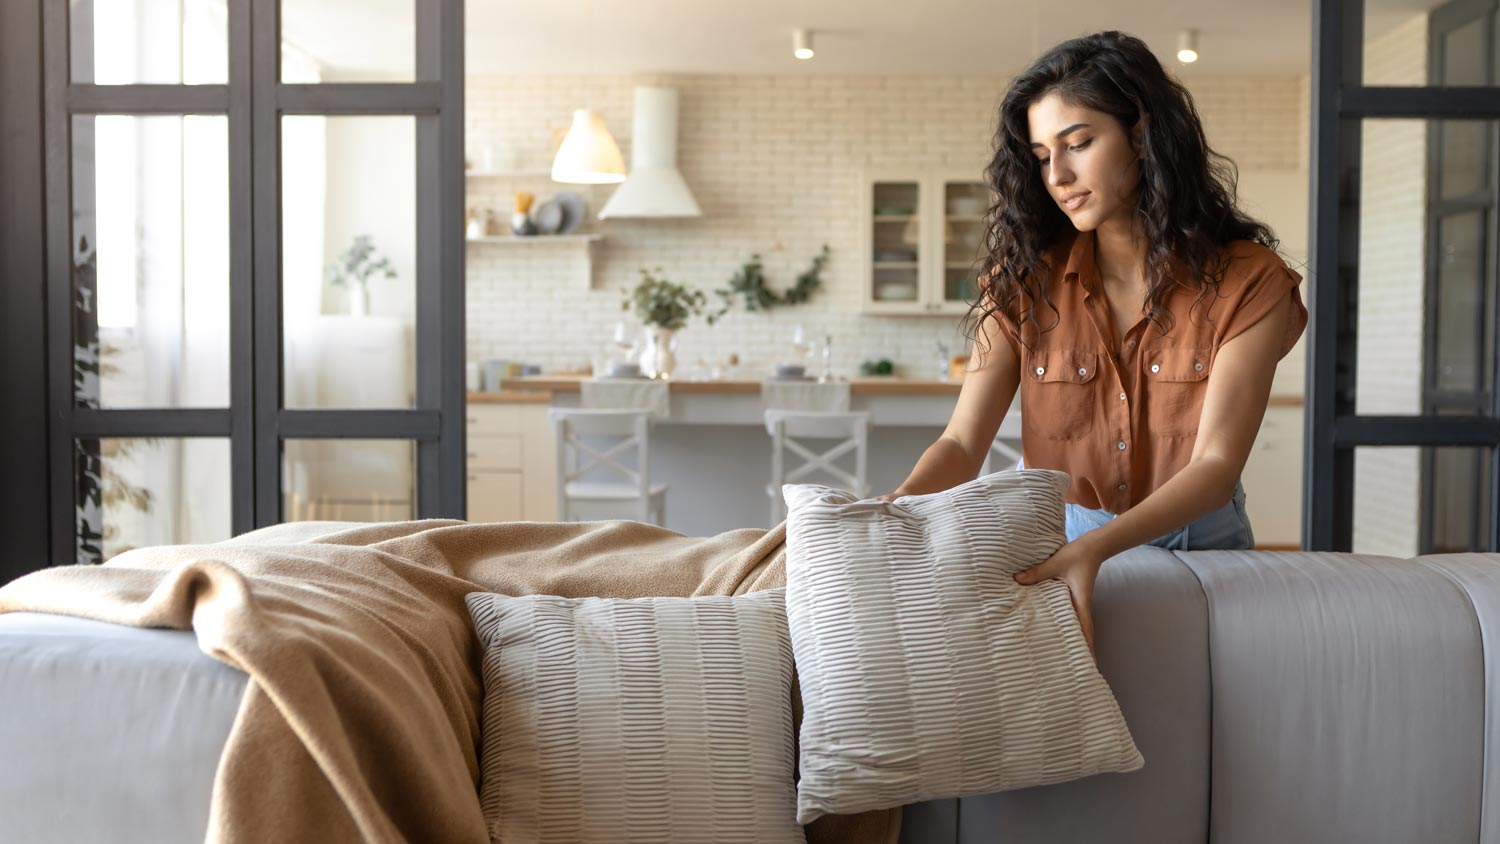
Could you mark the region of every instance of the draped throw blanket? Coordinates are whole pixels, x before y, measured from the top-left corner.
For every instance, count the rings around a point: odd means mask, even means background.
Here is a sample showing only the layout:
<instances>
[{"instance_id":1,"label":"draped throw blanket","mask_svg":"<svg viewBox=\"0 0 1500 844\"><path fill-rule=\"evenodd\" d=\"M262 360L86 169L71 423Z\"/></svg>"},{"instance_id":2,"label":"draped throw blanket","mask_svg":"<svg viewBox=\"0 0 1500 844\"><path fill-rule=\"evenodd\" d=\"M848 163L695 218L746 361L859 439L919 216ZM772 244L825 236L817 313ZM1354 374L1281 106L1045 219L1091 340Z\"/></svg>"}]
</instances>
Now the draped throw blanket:
<instances>
[{"instance_id":1,"label":"draped throw blanket","mask_svg":"<svg viewBox=\"0 0 1500 844\"><path fill-rule=\"evenodd\" d=\"M738 530L698 539L637 522L469 524L446 519L383 524L295 523L263 529L221 543L136 549L99 566L65 566L35 572L0 588L0 612L29 611L79 616L130 626L193 629L202 651L249 674L250 680L220 761L213 790L208 840L217 844L270 841L483 844L488 838L477 794L480 696L479 648L463 598L468 592L614 597L736 595L785 585L785 528ZM823 818L805 828L810 842L896 842L900 816L899 809Z\"/></svg>"}]
</instances>

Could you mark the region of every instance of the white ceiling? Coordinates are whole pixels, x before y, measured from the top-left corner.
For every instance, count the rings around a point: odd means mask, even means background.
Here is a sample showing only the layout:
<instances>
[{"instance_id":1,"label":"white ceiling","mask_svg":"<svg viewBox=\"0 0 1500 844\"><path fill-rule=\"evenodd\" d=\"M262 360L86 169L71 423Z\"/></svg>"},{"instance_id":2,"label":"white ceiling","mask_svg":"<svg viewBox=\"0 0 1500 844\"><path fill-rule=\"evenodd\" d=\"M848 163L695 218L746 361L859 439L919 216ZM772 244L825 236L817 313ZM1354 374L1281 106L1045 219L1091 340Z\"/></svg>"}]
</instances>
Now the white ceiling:
<instances>
[{"instance_id":1,"label":"white ceiling","mask_svg":"<svg viewBox=\"0 0 1500 844\"><path fill-rule=\"evenodd\" d=\"M722 0L554 0L521 3L515 0L466 0L466 64L469 75L799 74L809 75L1009 76L1046 48L1074 35L1114 28L1140 36L1180 75L1288 75L1308 72L1313 0L1072 0L908 0L904 3L863 0L761 0L751 3ZM398 60L409 69L413 0L283 0L286 37L332 67L377 69ZM1378 33L1416 11L1439 5L1440 0L1368 0L1368 32ZM1200 61L1187 67L1175 62L1177 33L1188 26L1199 30ZM791 32L798 27L812 30L817 57L801 62L791 57Z\"/></svg>"}]
</instances>

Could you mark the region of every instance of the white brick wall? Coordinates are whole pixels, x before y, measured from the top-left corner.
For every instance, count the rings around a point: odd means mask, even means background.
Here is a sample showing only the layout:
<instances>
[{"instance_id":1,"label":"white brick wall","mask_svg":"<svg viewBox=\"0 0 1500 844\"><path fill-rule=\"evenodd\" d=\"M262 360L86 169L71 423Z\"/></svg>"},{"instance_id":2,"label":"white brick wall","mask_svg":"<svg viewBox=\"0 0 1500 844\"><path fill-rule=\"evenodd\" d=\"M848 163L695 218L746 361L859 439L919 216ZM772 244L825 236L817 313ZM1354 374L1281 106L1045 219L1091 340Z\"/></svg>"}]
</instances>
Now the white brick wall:
<instances>
[{"instance_id":1,"label":"white brick wall","mask_svg":"<svg viewBox=\"0 0 1500 844\"><path fill-rule=\"evenodd\" d=\"M1361 414L1420 414L1421 396L1425 242L1426 121L1419 120L1366 120L1362 129L1361 214L1356 410ZM1354 551L1409 556L1417 553L1419 509L1419 448L1368 448L1357 450L1355 460ZM1373 84L1425 84L1427 61L1427 19L1423 13L1366 44L1366 80Z\"/></svg>"},{"instance_id":2,"label":"white brick wall","mask_svg":"<svg viewBox=\"0 0 1500 844\"><path fill-rule=\"evenodd\" d=\"M834 370L850 375L864 357L887 355L918 375L936 370L933 342L944 340L961 352L954 318L859 316L856 247L860 222L853 215L862 168L906 164L972 167L977 177L988 157L998 103L1008 81L1000 78L644 76L634 78L554 77L470 77L467 90L467 155L480 166L487 146L497 167L545 172L550 166L553 132L567 128L573 109L587 105L599 110L628 158L634 84L668 84L680 89L679 166L705 213L699 220L593 220L612 187L583 188L591 216L583 230L605 232L606 240L596 246L594 286L583 279L581 251L565 246L468 246L468 357L519 359L549 368L583 366L604 351L619 310L620 288L636 282L639 267L662 267L667 277L709 289L721 286L751 253L761 253L771 286L781 289L793 282L825 241L832 249L822 288L810 303L765 314L735 313L712 328L696 322L681 334L680 365L736 351L754 375L782 354L794 322L834 336ZM1212 144L1246 170L1284 170L1305 166L1305 82L1289 78L1196 80L1192 86ZM469 179L469 206L495 208L507 220L515 189L535 192L539 202L568 188L540 176Z\"/></svg>"}]
</instances>

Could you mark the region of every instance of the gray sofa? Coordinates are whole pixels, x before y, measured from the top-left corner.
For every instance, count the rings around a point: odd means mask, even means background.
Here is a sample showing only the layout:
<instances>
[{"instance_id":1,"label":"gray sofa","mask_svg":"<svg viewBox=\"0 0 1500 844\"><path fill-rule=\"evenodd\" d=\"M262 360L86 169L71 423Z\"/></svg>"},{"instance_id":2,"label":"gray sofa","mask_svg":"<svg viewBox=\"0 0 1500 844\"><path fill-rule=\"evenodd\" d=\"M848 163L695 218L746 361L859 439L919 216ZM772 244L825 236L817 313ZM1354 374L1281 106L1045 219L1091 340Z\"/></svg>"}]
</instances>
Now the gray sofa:
<instances>
[{"instance_id":1,"label":"gray sofa","mask_svg":"<svg viewBox=\"0 0 1500 844\"><path fill-rule=\"evenodd\" d=\"M911 844L1001 844L1087 842L1282 844L1339 842L1425 844L1500 842L1500 705L1487 698L1494 670L1487 655L1500 628L1500 555L1458 555L1407 560L1342 554L1214 552L1178 553L1142 547L1113 559L1102 571L1095 600L1100 660L1147 762L1141 771L1007 793L928 802L905 807L901 841ZM0 622L0 839L22 841L201 842L213 772L243 689L244 675L198 652L190 632L136 629L52 616L9 614Z\"/></svg>"}]
</instances>

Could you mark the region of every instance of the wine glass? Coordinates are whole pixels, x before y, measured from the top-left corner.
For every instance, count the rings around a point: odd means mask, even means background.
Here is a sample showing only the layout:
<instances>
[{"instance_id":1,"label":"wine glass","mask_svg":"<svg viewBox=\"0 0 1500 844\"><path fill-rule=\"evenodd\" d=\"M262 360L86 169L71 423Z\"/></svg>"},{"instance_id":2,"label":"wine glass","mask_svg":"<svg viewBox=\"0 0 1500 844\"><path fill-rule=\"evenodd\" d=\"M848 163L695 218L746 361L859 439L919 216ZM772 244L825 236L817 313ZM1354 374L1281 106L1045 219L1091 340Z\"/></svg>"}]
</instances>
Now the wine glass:
<instances>
[{"instance_id":1,"label":"wine glass","mask_svg":"<svg viewBox=\"0 0 1500 844\"><path fill-rule=\"evenodd\" d=\"M792 339L792 348L796 356L797 362L805 368L807 361L813 350L813 343L810 335L806 332L803 324L797 323L794 328Z\"/></svg>"},{"instance_id":2,"label":"wine glass","mask_svg":"<svg viewBox=\"0 0 1500 844\"><path fill-rule=\"evenodd\" d=\"M636 350L637 340L632 334L626 321L622 319L617 321L613 335L613 343L617 351L618 359L623 363L631 363Z\"/></svg>"}]
</instances>

